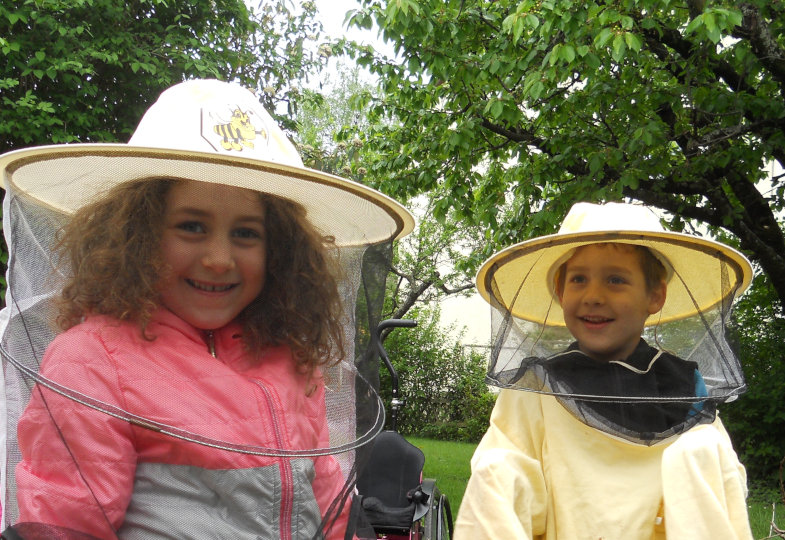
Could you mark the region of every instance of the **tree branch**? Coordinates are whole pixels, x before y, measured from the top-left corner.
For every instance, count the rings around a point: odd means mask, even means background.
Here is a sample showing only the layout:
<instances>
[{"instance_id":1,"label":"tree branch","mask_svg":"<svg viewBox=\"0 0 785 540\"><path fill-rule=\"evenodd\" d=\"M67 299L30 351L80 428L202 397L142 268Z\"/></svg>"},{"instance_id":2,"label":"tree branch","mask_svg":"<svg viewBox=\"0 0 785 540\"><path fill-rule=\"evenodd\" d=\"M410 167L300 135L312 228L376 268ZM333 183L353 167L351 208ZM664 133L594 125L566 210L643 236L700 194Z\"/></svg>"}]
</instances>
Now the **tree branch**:
<instances>
[{"instance_id":1,"label":"tree branch","mask_svg":"<svg viewBox=\"0 0 785 540\"><path fill-rule=\"evenodd\" d=\"M769 71L780 86L780 94L785 96L785 52L778 44L771 34L768 24L756 6L745 2L740 7L743 18L742 25L733 32L734 37L748 40L754 54L765 68Z\"/></svg>"},{"instance_id":2,"label":"tree branch","mask_svg":"<svg viewBox=\"0 0 785 540\"><path fill-rule=\"evenodd\" d=\"M438 288L447 295L451 295L459 293L474 288L474 282L469 282L464 284L463 284L453 288L448 288L446 285L442 284Z\"/></svg>"}]
</instances>

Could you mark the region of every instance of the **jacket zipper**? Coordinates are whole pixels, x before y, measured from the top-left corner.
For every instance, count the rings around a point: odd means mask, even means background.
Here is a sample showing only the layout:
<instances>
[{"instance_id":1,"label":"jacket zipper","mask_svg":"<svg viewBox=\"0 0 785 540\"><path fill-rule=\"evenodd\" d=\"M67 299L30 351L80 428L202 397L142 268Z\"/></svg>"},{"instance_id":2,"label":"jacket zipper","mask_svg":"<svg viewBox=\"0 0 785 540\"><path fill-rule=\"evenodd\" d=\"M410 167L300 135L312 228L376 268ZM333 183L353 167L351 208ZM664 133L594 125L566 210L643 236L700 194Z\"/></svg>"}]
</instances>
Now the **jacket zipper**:
<instances>
[{"instance_id":1,"label":"jacket zipper","mask_svg":"<svg viewBox=\"0 0 785 540\"><path fill-rule=\"evenodd\" d=\"M294 491L293 482L293 475L290 460L280 457L279 462L281 482L281 507L279 520L280 524L280 534L282 540L291 540L291 534ZM270 391L262 382L255 380L253 381L262 389L271 417L277 445L280 449L284 449L284 436L279 419L275 412L275 403ZM208 351L213 357L217 358L214 332L208 329L206 336Z\"/></svg>"},{"instance_id":2,"label":"jacket zipper","mask_svg":"<svg viewBox=\"0 0 785 540\"><path fill-rule=\"evenodd\" d=\"M290 540L292 537L292 518L294 493L293 480L293 475L290 461L282 456L279 460L281 483L280 535L281 540ZM273 426L277 445L279 449L284 449L284 435L281 424L278 417L275 412L275 400L270 390L261 381L253 380L262 390L266 400Z\"/></svg>"},{"instance_id":3,"label":"jacket zipper","mask_svg":"<svg viewBox=\"0 0 785 540\"><path fill-rule=\"evenodd\" d=\"M215 338L213 330L206 330L206 337L208 352L215 358L217 358L215 343Z\"/></svg>"}]
</instances>

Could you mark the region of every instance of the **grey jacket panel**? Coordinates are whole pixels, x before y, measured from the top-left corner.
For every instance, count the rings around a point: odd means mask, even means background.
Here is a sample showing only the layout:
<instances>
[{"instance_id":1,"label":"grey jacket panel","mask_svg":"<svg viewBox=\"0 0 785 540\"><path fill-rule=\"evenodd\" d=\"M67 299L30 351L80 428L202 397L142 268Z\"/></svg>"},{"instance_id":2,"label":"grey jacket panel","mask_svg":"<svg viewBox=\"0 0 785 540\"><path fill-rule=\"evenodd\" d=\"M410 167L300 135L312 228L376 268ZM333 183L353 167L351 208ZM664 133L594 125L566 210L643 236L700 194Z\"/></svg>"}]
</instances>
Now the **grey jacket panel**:
<instances>
[{"instance_id":1,"label":"grey jacket panel","mask_svg":"<svg viewBox=\"0 0 785 540\"><path fill-rule=\"evenodd\" d=\"M281 536L282 489L280 467L276 465L246 469L212 470L191 466L154 463L140 463L137 468L132 499L127 510L125 520L117 536L124 540L161 540L165 539L188 540L220 539L279 540ZM309 459L291 459L293 498L288 505L291 509L292 540L305 540L313 537L321 520L321 514L311 486L314 476L313 462Z\"/></svg>"}]
</instances>

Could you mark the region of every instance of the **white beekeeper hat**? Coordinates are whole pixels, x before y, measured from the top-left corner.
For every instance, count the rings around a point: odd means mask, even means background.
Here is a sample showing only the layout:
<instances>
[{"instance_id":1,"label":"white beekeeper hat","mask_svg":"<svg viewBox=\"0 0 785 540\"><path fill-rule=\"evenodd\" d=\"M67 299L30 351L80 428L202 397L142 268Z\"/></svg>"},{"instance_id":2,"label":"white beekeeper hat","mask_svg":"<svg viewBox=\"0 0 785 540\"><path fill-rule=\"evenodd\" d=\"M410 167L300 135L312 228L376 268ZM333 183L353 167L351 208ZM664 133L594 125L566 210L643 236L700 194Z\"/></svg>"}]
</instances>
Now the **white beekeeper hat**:
<instances>
[{"instance_id":1,"label":"white beekeeper hat","mask_svg":"<svg viewBox=\"0 0 785 540\"><path fill-rule=\"evenodd\" d=\"M6 185L46 206L65 213L70 213L118 183L143 178L180 178L238 186L296 201L306 208L308 219L323 234L333 236L338 246L371 244L405 236L413 229L414 219L403 206L378 191L352 181L304 167L298 152L250 90L239 85L215 80L191 80L168 88L148 110L128 144L72 144L35 147L10 152L0 156L0 167Z\"/></svg>"},{"instance_id":2,"label":"white beekeeper hat","mask_svg":"<svg viewBox=\"0 0 785 540\"><path fill-rule=\"evenodd\" d=\"M727 245L711 240L664 230L658 217L649 209L643 206L623 203L609 203L603 204L577 203L570 209L558 233L525 241L507 248L491 256L481 267L476 277L477 289L486 301L499 304L515 317L537 323L552 326L564 326L563 314L555 293L555 273L578 247L595 243L616 242L646 246L664 264L668 273L668 288L666 301L661 311L651 316L646 323L650 325L685 318L713 307L724 300L732 300L749 286L753 274L750 262L740 253ZM727 284L719 276L727 269Z\"/></svg>"}]
</instances>

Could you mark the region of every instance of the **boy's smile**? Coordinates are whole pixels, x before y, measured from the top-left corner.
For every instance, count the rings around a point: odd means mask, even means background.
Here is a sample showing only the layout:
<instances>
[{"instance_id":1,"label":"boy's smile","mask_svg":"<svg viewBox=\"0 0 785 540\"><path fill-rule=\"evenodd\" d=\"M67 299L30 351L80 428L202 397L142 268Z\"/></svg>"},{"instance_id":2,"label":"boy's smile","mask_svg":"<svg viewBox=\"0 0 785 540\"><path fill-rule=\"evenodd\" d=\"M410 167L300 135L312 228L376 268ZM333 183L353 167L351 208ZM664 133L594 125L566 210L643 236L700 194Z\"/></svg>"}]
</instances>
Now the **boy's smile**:
<instances>
[{"instance_id":1,"label":"boy's smile","mask_svg":"<svg viewBox=\"0 0 785 540\"><path fill-rule=\"evenodd\" d=\"M578 249L565 265L565 277L563 289L558 293L567 327L577 341L581 351L597 361L623 360L631 354L639 342L647 318L661 309L664 303L666 287L664 281L652 291L647 290L639 254L632 248L619 244L586 245Z\"/></svg>"},{"instance_id":2,"label":"boy's smile","mask_svg":"<svg viewBox=\"0 0 785 540\"><path fill-rule=\"evenodd\" d=\"M260 197L254 191L217 184L188 181L174 185L168 195L161 245L163 260L166 266L160 288L163 305L193 326L207 330L220 328L230 322L260 294L265 280L266 243L264 223L265 213Z\"/></svg>"}]
</instances>

